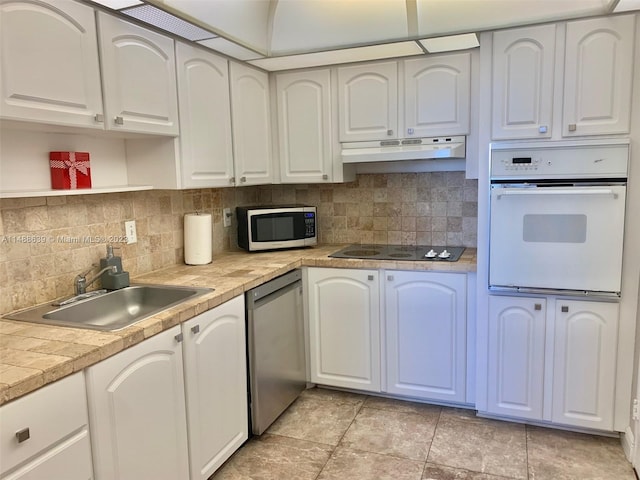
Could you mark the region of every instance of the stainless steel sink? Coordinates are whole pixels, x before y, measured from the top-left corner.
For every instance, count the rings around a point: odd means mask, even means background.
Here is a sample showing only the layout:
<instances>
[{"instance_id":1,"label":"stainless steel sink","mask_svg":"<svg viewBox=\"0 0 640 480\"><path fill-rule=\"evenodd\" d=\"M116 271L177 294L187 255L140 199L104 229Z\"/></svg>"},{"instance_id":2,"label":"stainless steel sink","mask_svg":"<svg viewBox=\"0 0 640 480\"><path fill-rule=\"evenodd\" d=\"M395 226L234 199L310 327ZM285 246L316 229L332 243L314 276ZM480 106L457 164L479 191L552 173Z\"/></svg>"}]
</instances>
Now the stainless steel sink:
<instances>
[{"instance_id":1,"label":"stainless steel sink","mask_svg":"<svg viewBox=\"0 0 640 480\"><path fill-rule=\"evenodd\" d=\"M213 291L213 289L205 288L152 285L136 285L78 301L62 307L56 307L50 304L46 304L24 310L7 315L3 318L45 324L108 331L115 331L129 326L187 300L200 296Z\"/></svg>"}]
</instances>

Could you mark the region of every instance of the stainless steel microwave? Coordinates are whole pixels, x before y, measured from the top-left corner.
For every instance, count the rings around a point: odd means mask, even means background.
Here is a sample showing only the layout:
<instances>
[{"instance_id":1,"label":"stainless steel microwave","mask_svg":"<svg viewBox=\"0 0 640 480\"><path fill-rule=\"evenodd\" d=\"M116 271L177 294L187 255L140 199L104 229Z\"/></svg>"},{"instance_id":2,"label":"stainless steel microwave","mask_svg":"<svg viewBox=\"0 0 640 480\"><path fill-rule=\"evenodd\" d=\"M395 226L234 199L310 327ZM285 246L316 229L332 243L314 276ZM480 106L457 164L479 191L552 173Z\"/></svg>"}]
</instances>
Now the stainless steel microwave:
<instances>
[{"instance_id":1,"label":"stainless steel microwave","mask_svg":"<svg viewBox=\"0 0 640 480\"><path fill-rule=\"evenodd\" d=\"M238 246L248 251L256 251L293 248L317 245L317 237L316 206L285 205L283 206L261 206L237 207L236 211L238 226Z\"/></svg>"}]
</instances>

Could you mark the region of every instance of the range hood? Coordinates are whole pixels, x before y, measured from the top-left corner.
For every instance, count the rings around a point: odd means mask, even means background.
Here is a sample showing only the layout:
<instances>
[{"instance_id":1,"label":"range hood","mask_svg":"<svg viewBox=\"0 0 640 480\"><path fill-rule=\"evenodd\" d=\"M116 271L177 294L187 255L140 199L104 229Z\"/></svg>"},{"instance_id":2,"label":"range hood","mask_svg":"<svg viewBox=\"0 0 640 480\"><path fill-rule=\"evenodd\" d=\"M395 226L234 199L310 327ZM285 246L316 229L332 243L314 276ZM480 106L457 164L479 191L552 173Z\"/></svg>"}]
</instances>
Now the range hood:
<instances>
[{"instance_id":1,"label":"range hood","mask_svg":"<svg viewBox=\"0 0 640 480\"><path fill-rule=\"evenodd\" d=\"M341 143L341 155L343 163L350 164L356 163L435 159L464 159L466 152L465 136L452 136L450 137L410 138L405 139L374 141Z\"/></svg>"}]
</instances>

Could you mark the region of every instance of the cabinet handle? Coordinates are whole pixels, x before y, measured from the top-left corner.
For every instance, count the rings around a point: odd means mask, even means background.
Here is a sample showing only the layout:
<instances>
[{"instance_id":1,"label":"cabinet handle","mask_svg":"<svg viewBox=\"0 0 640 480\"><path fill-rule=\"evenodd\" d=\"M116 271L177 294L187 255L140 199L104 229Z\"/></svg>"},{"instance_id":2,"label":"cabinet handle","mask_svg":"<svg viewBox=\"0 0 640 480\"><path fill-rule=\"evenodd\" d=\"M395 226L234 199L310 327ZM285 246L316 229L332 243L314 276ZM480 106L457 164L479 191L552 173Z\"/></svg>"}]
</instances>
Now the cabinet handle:
<instances>
[{"instance_id":1,"label":"cabinet handle","mask_svg":"<svg viewBox=\"0 0 640 480\"><path fill-rule=\"evenodd\" d=\"M576 131L577 127L576 124L569 124L568 127L568 131L572 132Z\"/></svg>"},{"instance_id":2,"label":"cabinet handle","mask_svg":"<svg viewBox=\"0 0 640 480\"><path fill-rule=\"evenodd\" d=\"M199 325L196 325L191 328L192 333L195 334L199 333L200 329Z\"/></svg>"},{"instance_id":3,"label":"cabinet handle","mask_svg":"<svg viewBox=\"0 0 640 480\"><path fill-rule=\"evenodd\" d=\"M20 430L15 433L18 443L22 443L30 438L30 431L28 427Z\"/></svg>"},{"instance_id":4,"label":"cabinet handle","mask_svg":"<svg viewBox=\"0 0 640 480\"><path fill-rule=\"evenodd\" d=\"M542 309L542 305L540 303L536 303L534 306L534 310L539 311Z\"/></svg>"},{"instance_id":5,"label":"cabinet handle","mask_svg":"<svg viewBox=\"0 0 640 480\"><path fill-rule=\"evenodd\" d=\"M392 275L388 275L387 278L388 281L392 281L394 280L394 276Z\"/></svg>"},{"instance_id":6,"label":"cabinet handle","mask_svg":"<svg viewBox=\"0 0 640 480\"><path fill-rule=\"evenodd\" d=\"M103 123L104 121L104 115L102 114L96 114L94 117L94 121L97 123Z\"/></svg>"},{"instance_id":7,"label":"cabinet handle","mask_svg":"<svg viewBox=\"0 0 640 480\"><path fill-rule=\"evenodd\" d=\"M235 184L235 177L230 177L230 184L233 184L231 185Z\"/></svg>"},{"instance_id":8,"label":"cabinet handle","mask_svg":"<svg viewBox=\"0 0 640 480\"><path fill-rule=\"evenodd\" d=\"M562 306L561 307L561 312L565 313L569 312L569 307L564 305Z\"/></svg>"},{"instance_id":9,"label":"cabinet handle","mask_svg":"<svg viewBox=\"0 0 640 480\"><path fill-rule=\"evenodd\" d=\"M174 337L177 343L179 343L183 341L183 334L181 333L178 334L174 336L176 337Z\"/></svg>"},{"instance_id":10,"label":"cabinet handle","mask_svg":"<svg viewBox=\"0 0 640 480\"><path fill-rule=\"evenodd\" d=\"M374 279L374 275L368 275L368 279L369 281L373 281Z\"/></svg>"},{"instance_id":11,"label":"cabinet handle","mask_svg":"<svg viewBox=\"0 0 640 480\"><path fill-rule=\"evenodd\" d=\"M245 183L246 181L246 177L242 176L244 177L240 177L240 183Z\"/></svg>"},{"instance_id":12,"label":"cabinet handle","mask_svg":"<svg viewBox=\"0 0 640 480\"><path fill-rule=\"evenodd\" d=\"M117 125L124 125L124 121L123 117L119 116L116 116L114 120L114 123Z\"/></svg>"},{"instance_id":13,"label":"cabinet handle","mask_svg":"<svg viewBox=\"0 0 640 480\"><path fill-rule=\"evenodd\" d=\"M389 136L393 136L393 130L389 129L387 131L387 135Z\"/></svg>"},{"instance_id":14,"label":"cabinet handle","mask_svg":"<svg viewBox=\"0 0 640 480\"><path fill-rule=\"evenodd\" d=\"M328 176L327 174L323 174L322 177L323 180L328 180Z\"/></svg>"}]
</instances>

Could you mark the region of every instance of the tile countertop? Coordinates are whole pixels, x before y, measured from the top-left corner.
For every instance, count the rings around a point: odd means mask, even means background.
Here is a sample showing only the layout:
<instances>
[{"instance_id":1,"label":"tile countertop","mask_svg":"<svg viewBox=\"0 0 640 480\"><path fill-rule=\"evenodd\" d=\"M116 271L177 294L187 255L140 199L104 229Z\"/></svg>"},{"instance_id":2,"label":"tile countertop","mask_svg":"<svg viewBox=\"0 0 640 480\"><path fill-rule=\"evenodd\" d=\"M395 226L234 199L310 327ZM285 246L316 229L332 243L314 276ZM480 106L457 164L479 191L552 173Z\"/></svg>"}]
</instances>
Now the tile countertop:
<instances>
[{"instance_id":1,"label":"tile countertop","mask_svg":"<svg viewBox=\"0 0 640 480\"><path fill-rule=\"evenodd\" d=\"M164 330L168 329L221 304L248 290L298 267L305 266L356 268L445 271L466 273L476 271L476 249L466 249L459 261L454 263L419 261L389 261L329 258L328 256L346 245L325 245L308 249L259 253L229 252L215 256L211 264L200 266L177 265L133 278L132 283L161 284L215 288L213 292L183 303L119 331L107 332L75 328L50 326L19 321L0 319L0 405L10 401L66 376L97 363Z\"/></svg>"}]
</instances>

